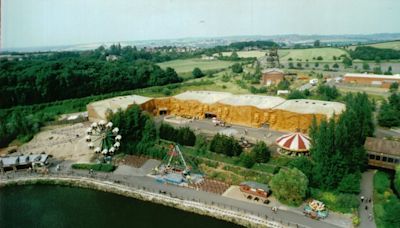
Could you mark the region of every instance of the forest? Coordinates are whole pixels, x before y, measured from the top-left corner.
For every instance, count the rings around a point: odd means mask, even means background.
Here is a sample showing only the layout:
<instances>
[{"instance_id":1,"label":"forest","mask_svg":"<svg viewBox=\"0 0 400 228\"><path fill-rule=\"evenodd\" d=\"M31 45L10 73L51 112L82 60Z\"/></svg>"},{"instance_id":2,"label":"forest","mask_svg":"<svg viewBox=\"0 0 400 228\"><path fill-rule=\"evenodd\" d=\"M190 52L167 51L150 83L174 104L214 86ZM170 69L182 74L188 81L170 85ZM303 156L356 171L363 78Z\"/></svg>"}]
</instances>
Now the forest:
<instances>
[{"instance_id":1,"label":"forest","mask_svg":"<svg viewBox=\"0 0 400 228\"><path fill-rule=\"evenodd\" d=\"M129 90L151 86L162 85L172 83L181 82L182 80L172 68L162 69L151 61L142 59L132 60L137 57L126 58L122 58L115 61L107 61L103 60L101 55L96 58L98 49L84 57L85 53L61 53L54 55L38 57L21 61L12 61L4 60L0 61L0 108L7 108L18 105L27 105L88 96L118 91ZM108 51L112 53L112 47ZM131 51L132 55L137 52Z\"/></svg>"},{"instance_id":2,"label":"forest","mask_svg":"<svg viewBox=\"0 0 400 228\"><path fill-rule=\"evenodd\" d=\"M399 51L392 49L386 49L371 47L365 46L356 47L355 51L350 51L350 55L353 59L370 60L380 61L381 60L400 59L400 51Z\"/></svg>"}]
</instances>

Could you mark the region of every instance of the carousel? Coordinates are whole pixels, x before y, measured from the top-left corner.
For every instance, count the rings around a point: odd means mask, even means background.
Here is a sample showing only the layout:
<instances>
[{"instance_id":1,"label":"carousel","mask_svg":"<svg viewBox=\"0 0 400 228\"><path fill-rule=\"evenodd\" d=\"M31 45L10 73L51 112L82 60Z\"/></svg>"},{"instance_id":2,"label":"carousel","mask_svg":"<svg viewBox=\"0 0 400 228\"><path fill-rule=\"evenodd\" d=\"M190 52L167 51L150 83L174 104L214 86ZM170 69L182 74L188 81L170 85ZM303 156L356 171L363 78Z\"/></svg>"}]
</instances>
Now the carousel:
<instances>
[{"instance_id":1,"label":"carousel","mask_svg":"<svg viewBox=\"0 0 400 228\"><path fill-rule=\"evenodd\" d=\"M312 200L307 204L305 205L303 213L307 216L311 218L319 220L320 219L324 219L324 218L328 217L328 212L326 208L324 203L320 201L316 200Z\"/></svg>"},{"instance_id":2,"label":"carousel","mask_svg":"<svg viewBox=\"0 0 400 228\"><path fill-rule=\"evenodd\" d=\"M279 147L277 151L282 154L293 156L308 155L308 152L310 148L311 143L310 142L311 139L307 136L306 135L299 132L295 132L297 133L292 133L284 135L276 139L276 145Z\"/></svg>"}]
</instances>

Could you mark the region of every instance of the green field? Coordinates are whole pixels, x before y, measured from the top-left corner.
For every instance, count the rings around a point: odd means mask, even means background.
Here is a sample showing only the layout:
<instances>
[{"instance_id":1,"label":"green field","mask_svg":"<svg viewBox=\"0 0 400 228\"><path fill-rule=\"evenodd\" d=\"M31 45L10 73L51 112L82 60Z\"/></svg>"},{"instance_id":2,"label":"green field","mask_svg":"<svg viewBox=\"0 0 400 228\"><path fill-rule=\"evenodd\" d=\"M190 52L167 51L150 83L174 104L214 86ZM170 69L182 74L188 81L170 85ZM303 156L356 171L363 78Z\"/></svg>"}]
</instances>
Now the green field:
<instances>
[{"instance_id":1,"label":"green field","mask_svg":"<svg viewBox=\"0 0 400 228\"><path fill-rule=\"evenodd\" d=\"M289 57L293 59L293 61L297 61L297 59L301 59L301 61L305 61L307 58L311 62L313 61L313 57L318 58L316 57L320 56L324 59L319 62L330 62L334 61L333 56L338 57L343 54L348 55L346 51L338 48L312 48L308 49L279 49L278 53L281 61L288 61ZM243 58L254 57L258 58L266 55L266 51L261 51L255 50L253 51L241 51L237 52L238 56ZM222 54L225 56L230 56L232 52L223 52Z\"/></svg>"},{"instance_id":2,"label":"green field","mask_svg":"<svg viewBox=\"0 0 400 228\"><path fill-rule=\"evenodd\" d=\"M400 50L400 41L394 41L390 42L386 42L374 44L368 45L367 46L375 47L376 48L391 49Z\"/></svg>"},{"instance_id":3,"label":"green field","mask_svg":"<svg viewBox=\"0 0 400 228\"><path fill-rule=\"evenodd\" d=\"M196 67L200 68L202 71L209 70L213 70L227 68L233 64L234 63L230 61L212 60L203 60L198 58L194 58L192 59L188 59L176 60L160 63L158 64L161 68L166 69L164 68L170 67L174 69L179 75L179 73L183 73L190 72Z\"/></svg>"},{"instance_id":4,"label":"green field","mask_svg":"<svg viewBox=\"0 0 400 228\"><path fill-rule=\"evenodd\" d=\"M278 53L280 57L280 61L288 61L289 58L292 58L293 61L305 61L308 59L309 61L313 61L313 57L318 58L316 57L320 56L324 59L323 60L319 62L330 62L334 61L333 56L339 57L341 55L348 55L348 53L342 49L336 48L312 48L308 49L279 49Z\"/></svg>"},{"instance_id":5,"label":"green field","mask_svg":"<svg viewBox=\"0 0 400 228\"><path fill-rule=\"evenodd\" d=\"M267 51L264 51L255 50L251 51L238 51L237 53L240 58L245 58L254 57L258 58L264 56L266 56L265 55ZM223 52L222 55L225 56L229 56L233 53L231 52Z\"/></svg>"}]
</instances>

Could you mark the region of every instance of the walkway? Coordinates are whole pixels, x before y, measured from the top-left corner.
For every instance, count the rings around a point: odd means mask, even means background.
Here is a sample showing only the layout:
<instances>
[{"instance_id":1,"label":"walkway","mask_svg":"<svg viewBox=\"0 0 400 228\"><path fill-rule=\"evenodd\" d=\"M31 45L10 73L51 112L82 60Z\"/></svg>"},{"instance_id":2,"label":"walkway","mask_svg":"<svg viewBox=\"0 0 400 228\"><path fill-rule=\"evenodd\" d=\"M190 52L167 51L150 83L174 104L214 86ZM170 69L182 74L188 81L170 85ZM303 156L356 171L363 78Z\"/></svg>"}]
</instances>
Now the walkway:
<instances>
[{"instance_id":1,"label":"walkway","mask_svg":"<svg viewBox=\"0 0 400 228\"><path fill-rule=\"evenodd\" d=\"M342 227L327 223L323 220L321 221L313 220L300 214L289 211L279 210L275 215L270 209L264 205L258 205L230 198L224 197L220 195L202 191L197 191L193 189L181 187L175 185L161 184L155 181L155 179L147 176L141 176L121 175L110 173L102 173L98 172L93 175L89 175L87 170L71 170L69 162L63 162L61 165L61 171L55 171L53 167L50 170L50 176L55 175L63 175L81 177L88 177L103 181L107 181L117 183L132 188L141 189L155 193L164 192L169 196L181 199L202 203L208 205L216 206L222 209L231 210L251 214L263 218L268 218L268 220L278 222L289 227L304 227L327 228L335 228ZM5 175L0 175L0 179L5 178L12 178L12 179L35 174L30 174L25 171L14 173L8 173Z\"/></svg>"},{"instance_id":2,"label":"walkway","mask_svg":"<svg viewBox=\"0 0 400 228\"><path fill-rule=\"evenodd\" d=\"M361 221L360 227L365 228L376 228L375 220L369 220L369 214L373 215L373 179L375 172L375 170L367 170L369 171L362 173L361 188L360 197L363 196L365 197L364 202L361 203L359 209L359 214ZM369 204L369 199L371 199L371 201ZM367 206L367 211L366 209Z\"/></svg>"}]
</instances>

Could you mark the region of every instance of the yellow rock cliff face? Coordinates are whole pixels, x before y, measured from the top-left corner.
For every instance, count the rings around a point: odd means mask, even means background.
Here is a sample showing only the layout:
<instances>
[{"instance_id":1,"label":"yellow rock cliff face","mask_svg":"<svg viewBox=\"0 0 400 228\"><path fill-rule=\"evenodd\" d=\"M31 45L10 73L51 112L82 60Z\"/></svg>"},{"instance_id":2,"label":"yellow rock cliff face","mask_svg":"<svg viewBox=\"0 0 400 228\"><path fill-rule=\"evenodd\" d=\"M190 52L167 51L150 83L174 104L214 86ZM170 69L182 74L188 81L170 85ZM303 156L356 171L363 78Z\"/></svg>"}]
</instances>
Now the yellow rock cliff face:
<instances>
[{"instance_id":1,"label":"yellow rock cliff face","mask_svg":"<svg viewBox=\"0 0 400 228\"><path fill-rule=\"evenodd\" d=\"M160 115L160 111L166 111L166 114L187 117L196 117L201 119L205 118L206 114L211 114L216 115L217 118L228 123L237 124L252 127L259 127L266 125L275 130L288 131L294 131L299 130L303 132L307 132L314 116L318 122L327 117L322 114L305 114L290 112L285 110L273 109L261 109L251 106L234 106L220 103L206 104L193 100L181 100L171 97L166 98L157 98L140 105L143 110L147 111L153 115Z\"/></svg>"}]
</instances>

